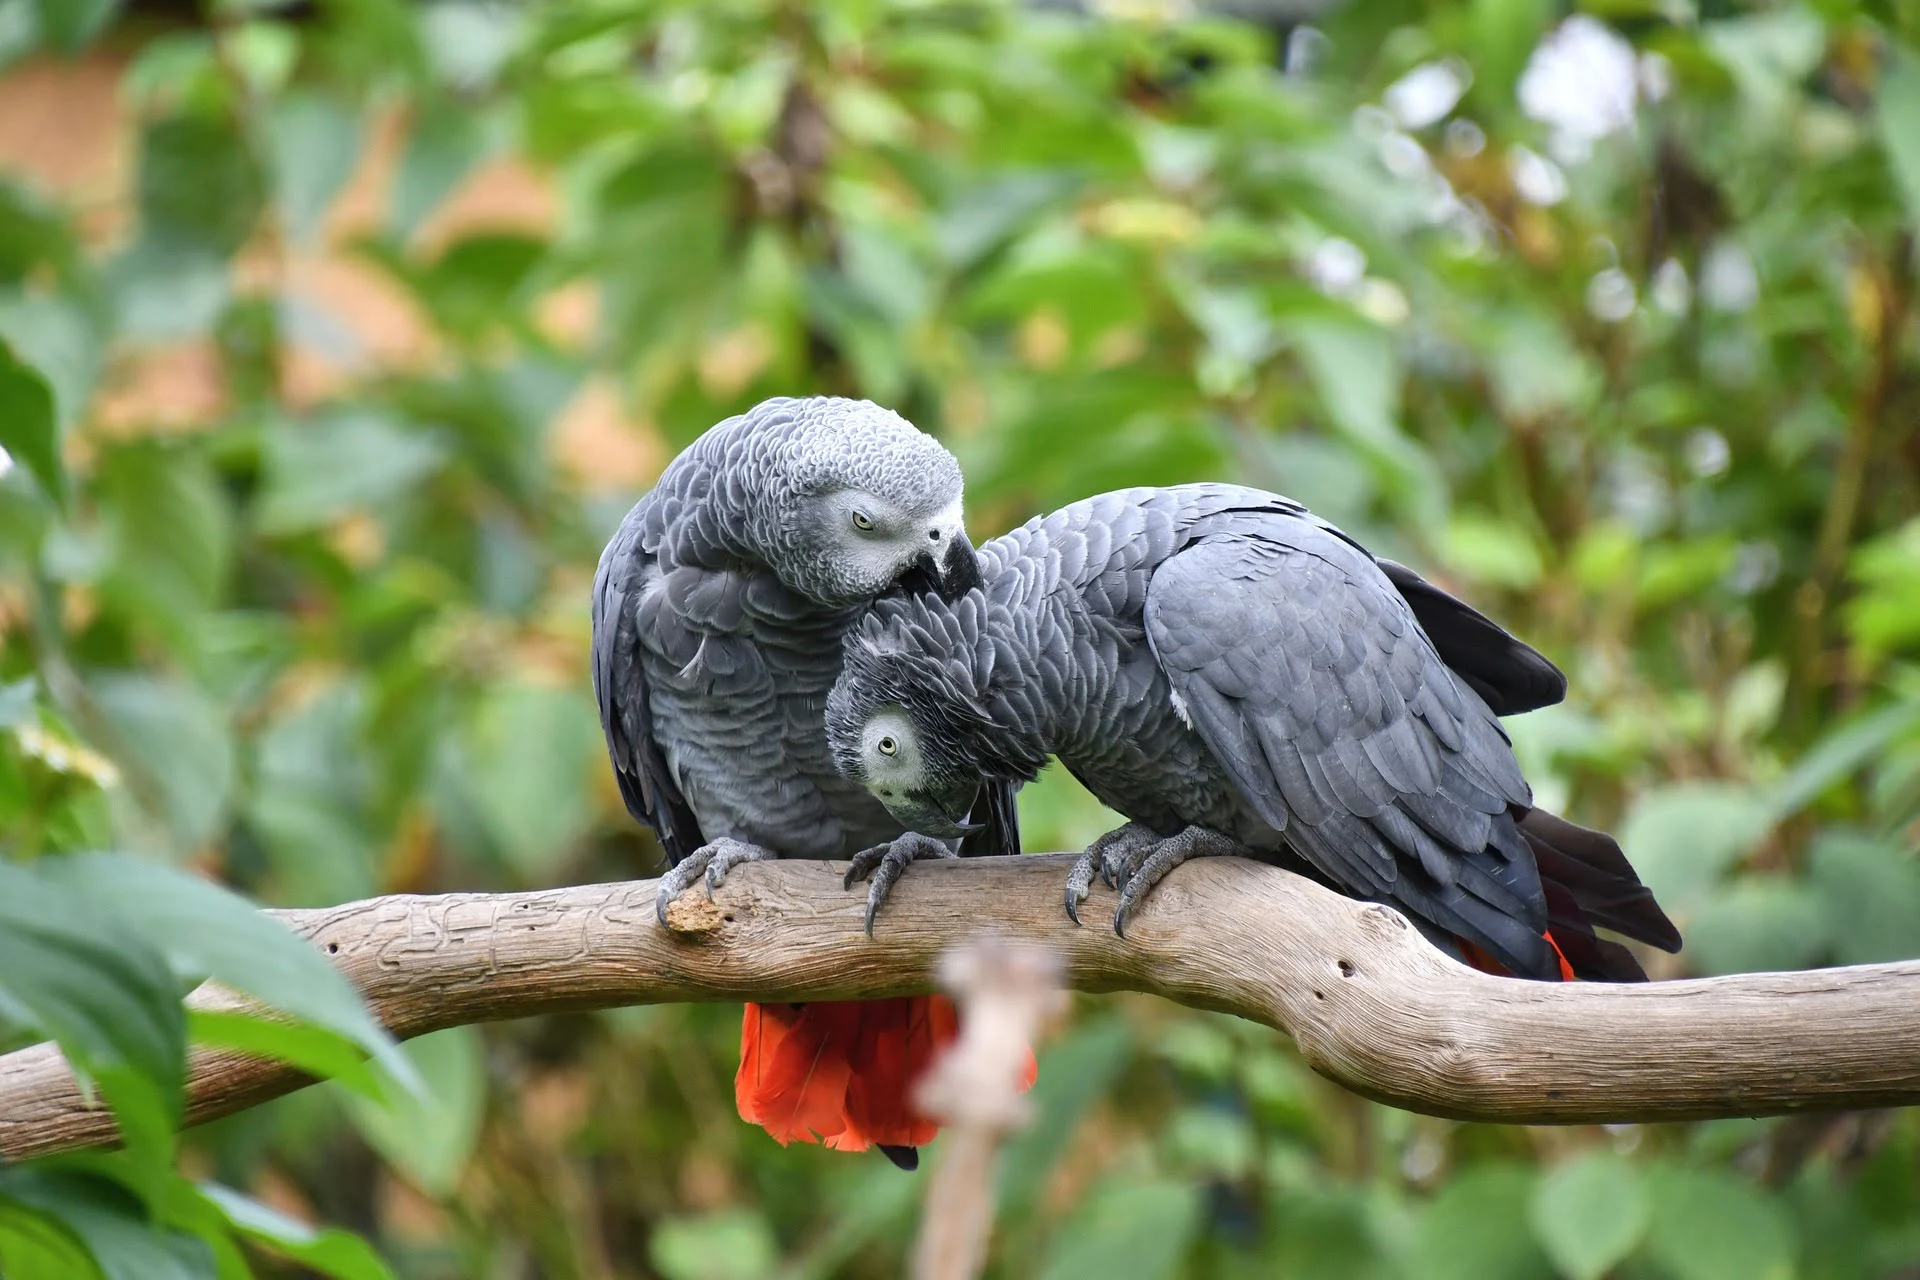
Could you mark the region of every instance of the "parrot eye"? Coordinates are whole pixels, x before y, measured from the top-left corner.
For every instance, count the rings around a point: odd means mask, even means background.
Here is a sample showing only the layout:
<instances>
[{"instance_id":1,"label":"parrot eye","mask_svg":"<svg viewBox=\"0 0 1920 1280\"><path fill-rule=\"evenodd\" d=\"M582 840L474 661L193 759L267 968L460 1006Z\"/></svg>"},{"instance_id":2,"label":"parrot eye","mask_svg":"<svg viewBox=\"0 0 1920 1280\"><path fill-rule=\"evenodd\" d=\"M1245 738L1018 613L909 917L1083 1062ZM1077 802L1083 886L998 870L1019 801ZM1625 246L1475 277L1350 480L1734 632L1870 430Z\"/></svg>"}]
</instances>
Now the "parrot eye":
<instances>
[{"instance_id":1,"label":"parrot eye","mask_svg":"<svg viewBox=\"0 0 1920 1280\"><path fill-rule=\"evenodd\" d=\"M883 736L876 743L877 748L883 755L894 756L897 752L898 746L896 740L891 736Z\"/></svg>"},{"instance_id":2,"label":"parrot eye","mask_svg":"<svg viewBox=\"0 0 1920 1280\"><path fill-rule=\"evenodd\" d=\"M940 540L941 534L937 528L929 531L929 539L936 542Z\"/></svg>"},{"instance_id":3,"label":"parrot eye","mask_svg":"<svg viewBox=\"0 0 1920 1280\"><path fill-rule=\"evenodd\" d=\"M871 531L874 527L873 521L863 512L856 510L851 515L852 522L856 529L863 531Z\"/></svg>"}]
</instances>

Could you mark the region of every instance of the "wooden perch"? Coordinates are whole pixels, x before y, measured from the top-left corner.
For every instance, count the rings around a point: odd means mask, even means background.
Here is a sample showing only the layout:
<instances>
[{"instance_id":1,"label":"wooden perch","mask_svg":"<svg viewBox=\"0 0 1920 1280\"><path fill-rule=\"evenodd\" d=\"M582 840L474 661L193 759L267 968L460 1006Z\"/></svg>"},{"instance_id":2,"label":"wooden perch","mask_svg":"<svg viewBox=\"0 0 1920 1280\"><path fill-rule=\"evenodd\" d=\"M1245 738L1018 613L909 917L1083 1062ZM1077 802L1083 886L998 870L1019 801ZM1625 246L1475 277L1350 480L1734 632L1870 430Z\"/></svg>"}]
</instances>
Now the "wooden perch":
<instances>
[{"instance_id":1,"label":"wooden perch","mask_svg":"<svg viewBox=\"0 0 1920 1280\"><path fill-rule=\"evenodd\" d=\"M929 992L938 956L983 928L1057 949L1068 987L1087 992L1137 990L1259 1021L1292 1034L1309 1065L1358 1093L1407 1109L1470 1120L1540 1124L1663 1121L1920 1103L1920 961L1624 986L1540 983L1487 977L1441 955L1392 909L1350 901L1290 873L1241 859L1215 859L1184 865L1159 888L1120 940L1105 921L1114 896L1098 886L1076 928L1061 909L1068 858L1032 857L917 863L893 891L870 940L860 927L865 893L841 888L842 864L796 861L740 866L712 902L700 889L675 904L670 929L655 922L655 882L631 882L526 893L383 897L325 909L276 913L335 957L385 1024L402 1039L452 1025L617 1005L720 1000L804 1001ZM112 1143L111 1116L84 1100L58 1051L43 1045L0 1057L0 1156L12 1160ZM307 1084L293 1069L229 1052L193 1052L187 1116L204 1122Z\"/></svg>"}]
</instances>

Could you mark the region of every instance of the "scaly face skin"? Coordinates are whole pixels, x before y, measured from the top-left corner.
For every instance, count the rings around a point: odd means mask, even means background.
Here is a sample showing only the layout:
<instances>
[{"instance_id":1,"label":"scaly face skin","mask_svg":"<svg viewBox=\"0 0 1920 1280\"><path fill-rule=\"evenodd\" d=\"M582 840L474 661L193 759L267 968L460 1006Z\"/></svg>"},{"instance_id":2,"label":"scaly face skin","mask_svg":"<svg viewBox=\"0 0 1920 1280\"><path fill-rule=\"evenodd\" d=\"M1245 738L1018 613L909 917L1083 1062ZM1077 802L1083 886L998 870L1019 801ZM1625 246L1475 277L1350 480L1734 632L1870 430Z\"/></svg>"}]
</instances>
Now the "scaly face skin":
<instances>
[{"instance_id":1,"label":"scaly face skin","mask_svg":"<svg viewBox=\"0 0 1920 1280\"><path fill-rule=\"evenodd\" d=\"M793 505L797 552L791 572L782 573L792 587L827 603L853 603L880 595L900 582L912 590L936 590L947 597L962 593L981 581L975 552L964 531L961 500L956 496L933 507L925 502L910 506L894 497L853 487L800 496Z\"/></svg>"},{"instance_id":2,"label":"scaly face skin","mask_svg":"<svg viewBox=\"0 0 1920 1280\"><path fill-rule=\"evenodd\" d=\"M858 742L857 776L898 821L909 829L942 838L955 838L974 828L963 823L975 798L980 779L935 750L931 750L906 711L898 707L883 707L847 737Z\"/></svg>"}]
</instances>

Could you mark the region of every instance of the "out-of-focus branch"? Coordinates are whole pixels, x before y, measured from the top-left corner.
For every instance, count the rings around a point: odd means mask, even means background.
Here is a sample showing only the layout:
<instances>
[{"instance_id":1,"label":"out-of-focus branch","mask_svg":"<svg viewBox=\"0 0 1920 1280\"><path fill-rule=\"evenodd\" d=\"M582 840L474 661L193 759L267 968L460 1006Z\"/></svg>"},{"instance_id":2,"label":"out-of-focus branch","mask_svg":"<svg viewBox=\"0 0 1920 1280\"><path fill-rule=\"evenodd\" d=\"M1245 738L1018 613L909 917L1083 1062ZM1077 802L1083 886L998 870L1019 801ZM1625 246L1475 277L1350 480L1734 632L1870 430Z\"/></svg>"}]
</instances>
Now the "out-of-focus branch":
<instances>
[{"instance_id":1,"label":"out-of-focus branch","mask_svg":"<svg viewBox=\"0 0 1920 1280\"><path fill-rule=\"evenodd\" d=\"M947 953L939 965L940 984L956 998L961 1016L961 1034L917 1086L917 1101L922 1112L948 1128L939 1164L927 1186L914 1270L916 1280L971 1280L982 1270L990 1240L994 1205L994 1159L1005 1136L1029 1119L1021 1078L1031 1063L1030 1051L1042 1026L1065 1008L1065 994L1060 985L1061 960L1050 949L987 935Z\"/></svg>"},{"instance_id":2,"label":"out-of-focus branch","mask_svg":"<svg viewBox=\"0 0 1920 1280\"><path fill-rule=\"evenodd\" d=\"M1123 940L1101 921L1104 889L1082 910L1090 925L1076 928L1062 912L1065 856L918 863L895 888L871 939L862 930L863 895L841 888L842 863L774 862L738 868L715 898L682 898L664 929L654 920L655 881L584 886L529 893L387 897L280 915L334 957L385 1023L402 1038L459 1024L614 1005L723 1000L803 1001L894 996L931 990L937 957L987 923L1011 940L1049 945L1063 957L1065 984L1080 991L1136 990L1246 1017L1292 1033L1312 1067L1361 1094L1413 1110L1466 1119L1528 1123L1661 1121L1920 1103L1920 961L1626 986L1521 982L1484 976L1441 955L1390 908L1351 901L1279 869L1239 859L1211 859L1180 868L1152 895ZM82 1096L59 1053L43 1046L0 1057L0 1158L17 1159L113 1142L112 1117ZM292 1069L226 1052L196 1052L190 1064L188 1115L195 1122L230 1113L306 1084Z\"/></svg>"}]
</instances>

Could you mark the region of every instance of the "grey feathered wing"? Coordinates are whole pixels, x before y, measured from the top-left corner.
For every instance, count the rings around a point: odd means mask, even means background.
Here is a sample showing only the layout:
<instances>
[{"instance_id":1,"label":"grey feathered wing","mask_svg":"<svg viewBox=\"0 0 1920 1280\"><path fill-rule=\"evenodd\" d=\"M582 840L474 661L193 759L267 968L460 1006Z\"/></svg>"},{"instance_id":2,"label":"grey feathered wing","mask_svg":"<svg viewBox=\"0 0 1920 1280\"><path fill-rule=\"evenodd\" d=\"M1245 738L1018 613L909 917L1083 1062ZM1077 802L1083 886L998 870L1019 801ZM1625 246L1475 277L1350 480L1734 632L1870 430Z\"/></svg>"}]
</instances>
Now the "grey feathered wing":
<instances>
[{"instance_id":1,"label":"grey feathered wing","mask_svg":"<svg viewBox=\"0 0 1920 1280\"><path fill-rule=\"evenodd\" d=\"M1404 598L1446 665L1478 693L1497 716L1516 715L1559 703L1566 696L1567 678L1550 660L1478 611L1430 583L1414 571L1389 559L1378 558L1374 561Z\"/></svg>"},{"instance_id":2,"label":"grey feathered wing","mask_svg":"<svg viewBox=\"0 0 1920 1280\"><path fill-rule=\"evenodd\" d=\"M594 689L603 729L621 794L632 816L655 832L671 866L705 844L697 819L683 796L654 737L646 679L640 657L636 609L643 576L651 561L642 545L642 523L635 508L602 554L592 594L591 664Z\"/></svg>"},{"instance_id":3,"label":"grey feathered wing","mask_svg":"<svg viewBox=\"0 0 1920 1280\"><path fill-rule=\"evenodd\" d=\"M1248 512L1167 560L1149 582L1145 612L1149 643L1186 714L1254 813L1285 836L1292 850L1336 887L1357 897L1390 902L1435 927L1475 943L1518 976L1556 976L1558 961L1543 935L1549 918L1538 870L1511 814L1532 801L1507 740L1483 699L1451 674L1416 621L1412 607L1372 558L1327 527L1289 514Z\"/></svg>"}]
</instances>

